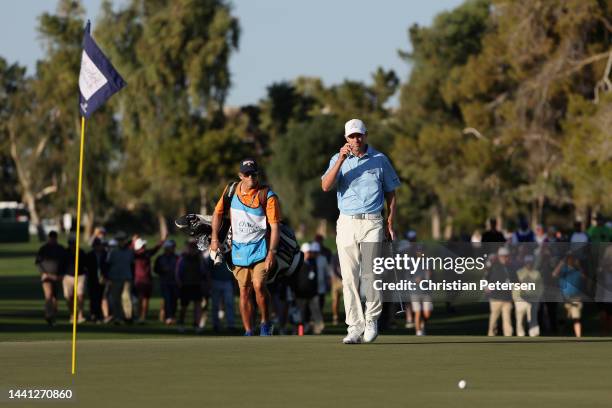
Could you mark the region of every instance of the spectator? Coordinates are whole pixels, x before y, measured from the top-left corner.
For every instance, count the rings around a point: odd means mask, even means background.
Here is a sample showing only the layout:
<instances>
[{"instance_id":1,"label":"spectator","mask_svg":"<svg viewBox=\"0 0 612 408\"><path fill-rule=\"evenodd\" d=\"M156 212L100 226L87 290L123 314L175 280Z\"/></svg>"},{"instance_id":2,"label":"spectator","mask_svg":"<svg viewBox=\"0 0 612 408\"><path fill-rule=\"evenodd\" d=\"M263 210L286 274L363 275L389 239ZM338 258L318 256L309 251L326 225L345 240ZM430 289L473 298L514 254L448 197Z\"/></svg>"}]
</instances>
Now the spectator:
<instances>
[{"instance_id":1,"label":"spectator","mask_svg":"<svg viewBox=\"0 0 612 408\"><path fill-rule=\"evenodd\" d=\"M121 318L128 323L132 321L133 308L131 297L134 263L134 255L129 242L125 233L119 232L116 237L117 246L110 249L107 259L110 294L112 301L112 312L115 322L119 323Z\"/></svg>"},{"instance_id":2,"label":"spectator","mask_svg":"<svg viewBox=\"0 0 612 408\"><path fill-rule=\"evenodd\" d=\"M340 269L339 258L337 253L335 253L332 258L332 262L331 271L332 271L331 278L332 313L333 319L333 325L338 325L339 321L339 311L340 299L342 296L343 291L342 282L342 278Z\"/></svg>"},{"instance_id":3,"label":"spectator","mask_svg":"<svg viewBox=\"0 0 612 408\"><path fill-rule=\"evenodd\" d=\"M575 221L574 226L574 230L571 235L570 238L570 242L573 243L588 243L589 241L589 236L584 232L583 223L580 221Z\"/></svg>"},{"instance_id":4,"label":"spectator","mask_svg":"<svg viewBox=\"0 0 612 408\"><path fill-rule=\"evenodd\" d=\"M36 257L35 263L39 272L45 301L44 312L45 319L49 325L54 325L57 312L57 292L61 276L61 271L64 267L63 263L65 259L65 248L58 243L58 235L56 231L51 231L48 235L48 239L46 243L40 247Z\"/></svg>"},{"instance_id":5,"label":"spectator","mask_svg":"<svg viewBox=\"0 0 612 408\"><path fill-rule=\"evenodd\" d=\"M542 279L543 291L543 300L540 304L538 320L541 327L541 333L552 334L557 334L557 310L560 299L558 280L552 274L560 258L559 254L562 250L555 237L556 229L551 226L548 230L548 236L544 243L537 249L535 263L534 267L539 271Z\"/></svg>"},{"instance_id":6,"label":"spectator","mask_svg":"<svg viewBox=\"0 0 612 408\"><path fill-rule=\"evenodd\" d=\"M68 240L68 249L66 255L64 274L62 281L63 286L64 296L67 302L70 313L70 322L72 323L75 317L74 304L75 274L78 275L77 290L76 288L77 298L77 305L76 318L78 323L82 323L86 320L83 315L83 309L86 281L87 281L86 270L87 257L82 249L79 249L79 259L78 272L75 273L76 238L76 237L70 233Z\"/></svg>"},{"instance_id":7,"label":"spectator","mask_svg":"<svg viewBox=\"0 0 612 408\"><path fill-rule=\"evenodd\" d=\"M584 272L580 265L578 258L574 254L570 252L557 266L553 272L553 276L559 277L559 285L564 301L564 305L568 319L572 320L574 333L576 337L581 337L581 313L583 305L582 300L582 296L583 282L585 278Z\"/></svg>"},{"instance_id":8,"label":"spectator","mask_svg":"<svg viewBox=\"0 0 612 408\"><path fill-rule=\"evenodd\" d=\"M606 245L602 250L601 257L598 262L598 268L597 275L598 279L597 292L597 299L600 312L600 320L602 335L605 336L609 336L612 332L612 245Z\"/></svg>"},{"instance_id":9,"label":"spectator","mask_svg":"<svg viewBox=\"0 0 612 408\"><path fill-rule=\"evenodd\" d=\"M178 261L178 257L175 252L176 243L172 240L168 240L163 243L163 254L157 257L154 266L154 271L160 278L160 288L162 296L163 320L167 326L176 323L176 312L178 295L178 291L175 273Z\"/></svg>"},{"instance_id":10,"label":"spectator","mask_svg":"<svg viewBox=\"0 0 612 408\"><path fill-rule=\"evenodd\" d=\"M282 335L286 333L286 326L289 316L289 306L288 291L290 291L287 283L287 279L277 279L275 281L267 285L269 291L274 314L272 321L278 329L278 333Z\"/></svg>"},{"instance_id":11,"label":"spectator","mask_svg":"<svg viewBox=\"0 0 612 408\"><path fill-rule=\"evenodd\" d=\"M103 246L106 242L106 230L105 228L100 226L95 228L94 231L89 240L89 244L92 248L93 247L93 243L95 239L99 239L102 242Z\"/></svg>"},{"instance_id":12,"label":"spectator","mask_svg":"<svg viewBox=\"0 0 612 408\"><path fill-rule=\"evenodd\" d=\"M203 259L201 255L198 251L196 241L191 238L186 245L186 249L180 257L177 264L176 275L177 284L179 291L181 308L179 314L179 332L184 332L186 327L184 327L187 308L192 301L194 305L194 328L197 334L202 333L201 321L202 307L201 303L203 298L202 291L202 283L205 273Z\"/></svg>"},{"instance_id":13,"label":"spectator","mask_svg":"<svg viewBox=\"0 0 612 408\"><path fill-rule=\"evenodd\" d=\"M419 290L412 291L410 296L411 302L411 307L414 312L414 321L416 333L417 336L423 336L426 334L425 327L425 323L431 316L433 309L433 303L430 295ZM412 275L413 282L415 282L418 289L419 282L423 280L431 280L432 276L432 272L421 268ZM415 257L423 256L423 248L417 247L415 251Z\"/></svg>"},{"instance_id":14,"label":"spectator","mask_svg":"<svg viewBox=\"0 0 612 408\"><path fill-rule=\"evenodd\" d=\"M300 312L300 318L298 324L304 324L306 308L308 308L312 319L314 323L311 330L315 334L320 334L324 328L323 318L321 314L317 292L318 285L317 276L317 266L316 255L311 249L311 244L305 243L301 245L301 250L304 254L304 266L295 272L293 277L292 288L295 294L297 306Z\"/></svg>"},{"instance_id":15,"label":"spectator","mask_svg":"<svg viewBox=\"0 0 612 408\"><path fill-rule=\"evenodd\" d=\"M524 323L525 317L529 328L529 336L533 337L541 335L538 320L539 301L543 291L543 285L540 271L534 268L534 258L531 254L523 257L524 266L517 271L517 279L519 283L533 283L535 286L535 290L514 290L512 295L515 305L516 322L517 330L517 335L521 337L525 336Z\"/></svg>"},{"instance_id":16,"label":"spectator","mask_svg":"<svg viewBox=\"0 0 612 408\"><path fill-rule=\"evenodd\" d=\"M513 244L529 242L535 242L535 235L533 231L529 227L528 221L524 215L520 215L518 221L518 230L513 233L512 236L511 243Z\"/></svg>"},{"instance_id":17,"label":"spectator","mask_svg":"<svg viewBox=\"0 0 612 408\"><path fill-rule=\"evenodd\" d=\"M198 325L202 330L205 328L208 317L209 306L211 302L210 300L212 287L212 267L208 267L209 265L207 261L212 260L208 249L200 253L201 258L202 256L203 268L203 277L201 283L201 291L202 295L201 308L202 312L200 316L200 321Z\"/></svg>"},{"instance_id":18,"label":"spectator","mask_svg":"<svg viewBox=\"0 0 612 408\"><path fill-rule=\"evenodd\" d=\"M588 245L589 237L585 231L584 233L583 223L579 221L575 221L574 226L574 230L570 236L570 249L573 253L578 259L582 267L587 267L589 249Z\"/></svg>"},{"instance_id":19,"label":"spectator","mask_svg":"<svg viewBox=\"0 0 612 408\"><path fill-rule=\"evenodd\" d=\"M507 242L504 236L501 232L497 230L497 222L495 218L491 218L489 221L490 228L482 234L481 240L483 243L492 242Z\"/></svg>"},{"instance_id":20,"label":"spectator","mask_svg":"<svg viewBox=\"0 0 612 408\"><path fill-rule=\"evenodd\" d=\"M605 218L599 213L595 218L595 224L590 227L587 232L591 242L597 243L608 242L612 242L612 229L606 225Z\"/></svg>"},{"instance_id":21,"label":"spectator","mask_svg":"<svg viewBox=\"0 0 612 408\"><path fill-rule=\"evenodd\" d=\"M316 234L314 241L318 243L320 247L320 254L324 256L327 261L328 264L331 264L332 256L333 256L332 252L329 248L324 245L324 239L323 235L319 234Z\"/></svg>"},{"instance_id":22,"label":"spectator","mask_svg":"<svg viewBox=\"0 0 612 408\"><path fill-rule=\"evenodd\" d=\"M556 242L558 241L557 236L557 228L554 226L549 226L547 231L547 235L545 241L545 242L549 242L551 243Z\"/></svg>"},{"instance_id":23,"label":"spectator","mask_svg":"<svg viewBox=\"0 0 612 408\"><path fill-rule=\"evenodd\" d=\"M328 292L330 276L329 269L329 264L326 257L322 254L320 245L316 240L310 244L310 249L316 262L317 284L317 292L319 300L319 307L322 316L324 313L325 297Z\"/></svg>"},{"instance_id":24,"label":"spectator","mask_svg":"<svg viewBox=\"0 0 612 408\"><path fill-rule=\"evenodd\" d=\"M512 296L510 291L498 290L491 291L485 290L489 298L490 310L490 315L488 331L488 336L495 336L497 333L497 324L500 314L502 318L504 336L512 336L513 332L511 315L512 311ZM506 247L500 247L498 251L497 258L488 270L484 278L490 282L515 282L512 271L508 265L510 252Z\"/></svg>"},{"instance_id":25,"label":"spectator","mask_svg":"<svg viewBox=\"0 0 612 408\"><path fill-rule=\"evenodd\" d=\"M226 320L226 329L232 330L235 324L234 301L234 288L233 284L234 278L232 273L225 262L221 262L216 265L209 259L206 260L207 264L211 270L212 285L212 311L213 331L218 332L221 330L219 313L221 301L223 304L223 309Z\"/></svg>"},{"instance_id":26,"label":"spectator","mask_svg":"<svg viewBox=\"0 0 612 408\"><path fill-rule=\"evenodd\" d=\"M107 300L103 299L104 289L104 285L107 274L107 252L100 238L95 238L92 242L92 249L87 255L87 285L90 304L90 319L95 322L103 319L106 320L109 318L109 309Z\"/></svg>"},{"instance_id":27,"label":"spectator","mask_svg":"<svg viewBox=\"0 0 612 408\"><path fill-rule=\"evenodd\" d=\"M401 309L397 310L397 303L393 303L389 311L392 315L388 319L392 321L395 315L404 311L405 319L404 328L410 329L415 327L414 320L414 314L409 299L404 303L402 295L398 297ZM415 243L417 238L416 232L411 230L405 233L404 236L407 239L402 239L393 244L395 248L395 254L408 254L409 256L413 256L415 248L417 247Z\"/></svg>"},{"instance_id":28,"label":"spectator","mask_svg":"<svg viewBox=\"0 0 612 408\"><path fill-rule=\"evenodd\" d=\"M134 282L136 293L138 297L139 311L140 313L138 321L139 324L145 324L148 312L150 298L152 294L153 283L151 269L151 259L159 250L163 244L165 237L160 241L157 245L150 249L146 249L147 241L141 238L137 238L134 242Z\"/></svg>"},{"instance_id":29,"label":"spectator","mask_svg":"<svg viewBox=\"0 0 612 408\"><path fill-rule=\"evenodd\" d=\"M544 227L541 223L536 226L535 235L535 239L539 246L540 245L547 241L547 235L545 231Z\"/></svg>"}]
</instances>

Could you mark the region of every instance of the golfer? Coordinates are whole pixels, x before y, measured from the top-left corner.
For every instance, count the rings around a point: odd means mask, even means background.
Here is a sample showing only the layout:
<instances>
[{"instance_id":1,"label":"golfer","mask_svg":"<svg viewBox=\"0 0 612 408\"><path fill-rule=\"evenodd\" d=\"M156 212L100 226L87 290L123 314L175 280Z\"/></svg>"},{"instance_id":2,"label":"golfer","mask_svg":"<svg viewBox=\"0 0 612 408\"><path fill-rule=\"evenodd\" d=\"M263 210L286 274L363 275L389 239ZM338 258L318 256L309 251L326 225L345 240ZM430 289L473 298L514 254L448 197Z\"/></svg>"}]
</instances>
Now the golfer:
<instances>
[{"instance_id":1,"label":"golfer","mask_svg":"<svg viewBox=\"0 0 612 408\"><path fill-rule=\"evenodd\" d=\"M374 341L378 334L377 321L383 309L379 291L373 291L373 271L360 268L362 243L381 243L386 236L393 241L395 235L393 227L396 205L395 189L400 185L399 179L386 156L367 144L367 129L360 119L352 119L345 123L345 135L346 142L331 159L328 169L322 177L322 191L329 191L336 185L338 205L340 213L337 223L337 247L343 284L343 294L348 334L342 341L346 344L351 344ZM360 297L360 281L364 286L366 295L365 312L363 310ZM387 219L383 218L382 212L385 200L387 204Z\"/></svg>"}]
</instances>

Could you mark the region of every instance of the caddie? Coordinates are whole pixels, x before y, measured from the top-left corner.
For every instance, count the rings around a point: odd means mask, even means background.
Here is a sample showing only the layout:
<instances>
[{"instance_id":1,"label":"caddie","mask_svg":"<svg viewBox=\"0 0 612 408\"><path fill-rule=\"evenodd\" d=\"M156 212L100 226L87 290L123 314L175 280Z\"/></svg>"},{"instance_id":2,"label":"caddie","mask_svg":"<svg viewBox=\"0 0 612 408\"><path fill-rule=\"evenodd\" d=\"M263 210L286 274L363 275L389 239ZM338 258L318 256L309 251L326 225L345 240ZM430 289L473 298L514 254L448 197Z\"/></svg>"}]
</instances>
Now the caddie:
<instances>
[{"instance_id":1,"label":"caddie","mask_svg":"<svg viewBox=\"0 0 612 408\"><path fill-rule=\"evenodd\" d=\"M344 135L346 142L331 159L327 170L322 177L322 190L329 191L336 186L338 206L340 213L337 223L337 235L336 240L343 285L343 294L348 335L342 341L346 344L351 344L374 341L378 334L377 322L382 310L380 292L373 290L373 275L372 268L362 268L362 243L382 243L385 238L393 240L395 236L393 225L396 209L396 190L400 184L398 176L385 155L367 144L367 130L365 125L360 119L352 119L345 123ZM364 312L360 296L360 284L365 285L366 300ZM386 220L382 213L385 201L387 206Z\"/></svg>"},{"instance_id":2,"label":"caddie","mask_svg":"<svg viewBox=\"0 0 612 408\"><path fill-rule=\"evenodd\" d=\"M261 185L258 181L259 171L258 165L254 159L244 159L240 165L239 176L241 181L237 185L229 206L232 234L232 262L234 266L233 273L238 283L240 291L240 310L246 336L253 336L252 318L253 308L250 291L254 289L257 305L261 315L260 335L267 336L272 334L268 306L269 294L266 284L267 273L275 267L275 256L279 243L279 225L281 217L278 199L275 193L266 186ZM210 248L211 254L219 250L219 232L224 214L224 199L227 191L224 191L215 208L212 223L212 230ZM260 200L260 193L262 189L267 189L265 200ZM271 236L267 237L267 227L269 223Z\"/></svg>"}]
</instances>

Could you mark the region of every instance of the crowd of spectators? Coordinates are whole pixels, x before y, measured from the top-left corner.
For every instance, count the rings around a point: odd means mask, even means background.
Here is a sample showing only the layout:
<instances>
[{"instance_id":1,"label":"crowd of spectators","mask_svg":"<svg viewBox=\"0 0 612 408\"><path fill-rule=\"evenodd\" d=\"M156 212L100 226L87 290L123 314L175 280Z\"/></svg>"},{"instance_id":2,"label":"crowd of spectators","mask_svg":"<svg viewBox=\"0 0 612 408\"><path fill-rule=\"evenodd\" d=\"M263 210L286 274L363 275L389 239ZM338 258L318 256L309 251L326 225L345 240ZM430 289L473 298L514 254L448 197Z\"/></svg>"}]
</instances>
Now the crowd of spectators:
<instances>
[{"instance_id":1,"label":"crowd of spectators","mask_svg":"<svg viewBox=\"0 0 612 408\"><path fill-rule=\"evenodd\" d=\"M150 246L142 237L119 232L109 239L104 228L97 228L89 242L90 251L79 250L79 269L75 270L75 236L68 235L66 248L58 242L58 234L52 231L36 256L44 297L44 318L52 326L57 320L58 294L62 289L72 323L76 317L78 323L90 322L104 324L146 324L150 319L150 301L156 284L161 295L159 313L155 318L181 332L186 332L188 309L192 308L193 321L189 322L196 333L202 333L210 316L213 332L235 332L236 282L230 269L223 263L215 265L206 251L199 251L196 241L190 239L178 253L174 240L163 238ZM537 225L533 232L523 217L513 233L499 231L494 219L490 220L488 229L484 233L474 232L471 243L497 243L496 252L490 259L484 278L488 280L534 283L537 289L533 291L490 291L485 294L491 308L487 335L539 336L543 332L547 334L558 334L559 310L563 310L576 336L582 336L583 294L588 285L586 259L579 250L557 255L553 243L566 242L572 245L612 241L612 230L601 217L586 231L581 223L576 223L573 231L563 234L552 226ZM305 264L289 278L269 283L274 328L277 334L323 333L327 325L337 326L342 318L342 279L337 255L324 245L324 237L318 234L314 239L301 245ZM405 328L414 329L415 335L426 335L426 322L432 317L434 301L427 293L413 292L408 303L400 305L405 315ZM612 327L612 290L600 297L602 329L608 333ZM399 249L406 248L417 241L416 231L408 231L399 243ZM422 270L414 276L415 280L432 279L432 271ZM78 279L76 310L74 310L74 285ZM445 305L448 313L455 312L450 300ZM395 312L398 304L384 307ZM546 292L555 290L557 298ZM86 299L90 308L85 313ZM534 244L530 246L516 245L523 243ZM501 331L497 327L501 317ZM329 294L332 301L325 302ZM609 281L604 287L612 287Z\"/></svg>"}]
</instances>

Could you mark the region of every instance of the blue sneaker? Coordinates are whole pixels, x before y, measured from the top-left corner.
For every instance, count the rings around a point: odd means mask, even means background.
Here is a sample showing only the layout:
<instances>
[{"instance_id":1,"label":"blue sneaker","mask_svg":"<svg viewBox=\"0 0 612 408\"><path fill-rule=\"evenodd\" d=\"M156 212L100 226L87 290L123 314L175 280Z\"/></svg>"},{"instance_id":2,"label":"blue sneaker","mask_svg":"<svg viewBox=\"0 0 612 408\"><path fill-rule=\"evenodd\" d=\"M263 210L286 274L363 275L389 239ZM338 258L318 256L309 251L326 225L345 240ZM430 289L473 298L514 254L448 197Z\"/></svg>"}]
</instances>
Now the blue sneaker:
<instances>
[{"instance_id":1,"label":"blue sneaker","mask_svg":"<svg viewBox=\"0 0 612 408\"><path fill-rule=\"evenodd\" d=\"M246 332L245 330L244 336L253 336L253 334L252 330L247 330Z\"/></svg>"},{"instance_id":2,"label":"blue sneaker","mask_svg":"<svg viewBox=\"0 0 612 408\"><path fill-rule=\"evenodd\" d=\"M272 327L270 323L269 322L265 323L262 322L260 328L260 336L272 336Z\"/></svg>"}]
</instances>

